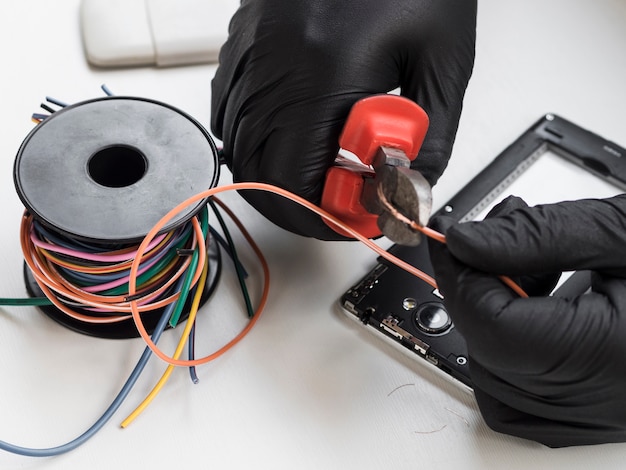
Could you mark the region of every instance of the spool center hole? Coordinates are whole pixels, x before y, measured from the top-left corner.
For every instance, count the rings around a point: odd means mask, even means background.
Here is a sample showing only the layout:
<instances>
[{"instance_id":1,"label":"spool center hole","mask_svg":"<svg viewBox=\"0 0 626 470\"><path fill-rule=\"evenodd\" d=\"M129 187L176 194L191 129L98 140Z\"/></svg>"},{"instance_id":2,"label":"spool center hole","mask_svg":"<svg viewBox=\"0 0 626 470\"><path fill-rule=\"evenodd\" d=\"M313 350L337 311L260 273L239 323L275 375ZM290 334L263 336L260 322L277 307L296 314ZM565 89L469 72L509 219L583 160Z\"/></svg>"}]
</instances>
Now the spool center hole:
<instances>
[{"instance_id":1,"label":"spool center hole","mask_svg":"<svg viewBox=\"0 0 626 470\"><path fill-rule=\"evenodd\" d=\"M91 178L97 183L107 187L116 188L127 187L139 181L145 175L147 168L147 162L142 153L133 148L125 146L112 146L101 150L95 153L90 159L88 163L88 172Z\"/></svg>"}]
</instances>

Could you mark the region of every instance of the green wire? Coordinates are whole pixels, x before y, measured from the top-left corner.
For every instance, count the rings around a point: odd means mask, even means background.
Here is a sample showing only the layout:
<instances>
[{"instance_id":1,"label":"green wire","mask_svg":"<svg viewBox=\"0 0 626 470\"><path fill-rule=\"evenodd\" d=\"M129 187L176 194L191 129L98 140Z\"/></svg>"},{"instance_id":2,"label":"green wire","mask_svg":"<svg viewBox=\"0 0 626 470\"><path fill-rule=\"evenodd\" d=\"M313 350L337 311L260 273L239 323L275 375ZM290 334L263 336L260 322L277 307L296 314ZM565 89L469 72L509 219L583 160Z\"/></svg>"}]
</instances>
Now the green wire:
<instances>
[{"instance_id":1,"label":"green wire","mask_svg":"<svg viewBox=\"0 0 626 470\"><path fill-rule=\"evenodd\" d=\"M172 249L171 254L167 255L161 260L137 278L137 284L140 285L147 279L151 278L168 264L177 254L176 249L183 247L189 239L191 232L186 237L178 242ZM0 298L0 306L48 306L53 305L50 299L46 297L33 297L31 298ZM101 293L101 295L122 295L128 292L128 283ZM77 285L89 285L76 282Z\"/></svg>"},{"instance_id":2,"label":"green wire","mask_svg":"<svg viewBox=\"0 0 626 470\"><path fill-rule=\"evenodd\" d=\"M245 280L245 276L242 270L241 264L238 257L234 243L223 218L220 213L215 203L209 198L209 203L218 220L226 238L231 250L232 257L234 261L235 269L245 302L247 313L250 318L254 317L254 312Z\"/></svg>"},{"instance_id":3,"label":"green wire","mask_svg":"<svg viewBox=\"0 0 626 470\"><path fill-rule=\"evenodd\" d=\"M149 269L137 277L137 286L140 287L145 281L150 279L160 272L164 268L169 264L172 259L178 256L177 251L176 250L183 247L189 239L191 231L187 236L172 247L170 252ZM102 292L100 295L123 295L128 293L128 282L117 287Z\"/></svg>"},{"instance_id":4,"label":"green wire","mask_svg":"<svg viewBox=\"0 0 626 470\"><path fill-rule=\"evenodd\" d=\"M196 270L199 260L199 250L197 246L193 253L189 268L188 268L182 285L180 290L180 294L169 320L169 323L172 328L176 327L180 318L190 290L193 274ZM206 240L208 229L208 211L205 205L200 215L201 228L203 235L203 240ZM199 240L198 243L202 243L204 241ZM198 286L198 288L202 288L202 286ZM206 259L205 262L209 262Z\"/></svg>"},{"instance_id":5,"label":"green wire","mask_svg":"<svg viewBox=\"0 0 626 470\"><path fill-rule=\"evenodd\" d=\"M32 298L0 298L0 306L45 306L52 305L52 302L46 297L34 297Z\"/></svg>"},{"instance_id":6,"label":"green wire","mask_svg":"<svg viewBox=\"0 0 626 470\"><path fill-rule=\"evenodd\" d=\"M199 256L197 250L194 250L190 264L185 276L184 281L181 287L180 294L169 320L169 324L172 328L176 327L180 318L184 306L186 302L191 284L192 276L196 269L198 264L198 258Z\"/></svg>"},{"instance_id":7,"label":"green wire","mask_svg":"<svg viewBox=\"0 0 626 470\"><path fill-rule=\"evenodd\" d=\"M178 256L177 249L181 248L188 242L191 232L187 236L172 247L171 252L147 271L136 279L139 286L147 279L151 278L170 262L172 258ZM48 306L53 305L51 300L46 297L30 297L28 298L0 298L0 306ZM197 248L194 254L195 262L192 258L192 265L188 271L187 277L189 277L188 285L183 291L184 302L180 302L177 315L175 310L170 319L172 326L176 325L183 307L186 300L192 278L189 274L194 272L197 266L198 258ZM201 226L205 238L208 231L208 210L205 208L201 215ZM121 295L127 292L128 284L126 284L107 291L102 295Z\"/></svg>"},{"instance_id":8,"label":"green wire","mask_svg":"<svg viewBox=\"0 0 626 470\"><path fill-rule=\"evenodd\" d=\"M230 249L237 276L245 302L247 313L250 318L254 316L254 311L245 281L245 276L236 249L235 244L224 220L216 204L210 198L209 203L219 222ZM186 273L180 296L169 320L170 326L175 327L178 323L188 296L193 275L197 267L199 252L197 247L193 252L190 266ZM0 298L0 306L48 306L53 304L47 297L33 297L31 298ZM177 249L182 247L191 235L172 248L172 253L167 255L164 259L138 278L138 284L143 280L150 277L168 263L174 256L178 256ZM201 228L205 241L208 233L208 210L205 205L200 215ZM124 293L123 286L107 291L108 295L115 295L115 291L120 295Z\"/></svg>"},{"instance_id":9,"label":"green wire","mask_svg":"<svg viewBox=\"0 0 626 470\"><path fill-rule=\"evenodd\" d=\"M185 237L180 240L173 246L174 250L165 254L165 256L143 273L137 277L137 286L140 287L143 283L159 273L171 262L171 260L177 256L175 249L183 247L188 241L191 235L191 230ZM99 295L108 296L125 295L128 291L128 283L124 283L119 286L100 292ZM93 285L92 283L73 277L70 272L69 278L71 282L80 287L87 287Z\"/></svg>"}]
</instances>

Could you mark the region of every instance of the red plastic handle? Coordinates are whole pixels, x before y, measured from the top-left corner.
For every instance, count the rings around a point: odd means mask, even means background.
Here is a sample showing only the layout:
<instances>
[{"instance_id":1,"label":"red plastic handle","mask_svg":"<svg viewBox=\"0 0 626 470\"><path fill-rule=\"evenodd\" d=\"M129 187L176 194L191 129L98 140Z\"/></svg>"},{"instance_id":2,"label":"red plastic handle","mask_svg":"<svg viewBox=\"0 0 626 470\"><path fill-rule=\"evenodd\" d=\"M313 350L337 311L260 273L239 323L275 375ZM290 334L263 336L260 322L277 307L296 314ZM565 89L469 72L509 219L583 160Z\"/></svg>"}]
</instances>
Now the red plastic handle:
<instances>
[{"instance_id":1,"label":"red plastic handle","mask_svg":"<svg viewBox=\"0 0 626 470\"><path fill-rule=\"evenodd\" d=\"M374 174L370 166L379 147L383 146L401 149L411 161L415 159L422 144L428 128L429 120L424 110L411 100L395 95L376 95L358 101L351 109L339 141L342 148L355 154L364 164L348 163L339 156L327 173L321 203L321 207L352 227L367 238L374 238L382 235L376 221L378 216L368 212L361 204L361 196L366 178L373 178ZM350 236L328 221L329 226L342 235Z\"/></svg>"},{"instance_id":2,"label":"red plastic handle","mask_svg":"<svg viewBox=\"0 0 626 470\"><path fill-rule=\"evenodd\" d=\"M321 202L321 207L332 214L367 238L373 238L381 235L377 225L377 216L370 213L364 208L360 201L366 178L374 178L374 172L367 166L353 162L342 162L333 166L328 170ZM352 236L325 219L326 223L338 233L349 237Z\"/></svg>"},{"instance_id":3,"label":"red plastic handle","mask_svg":"<svg viewBox=\"0 0 626 470\"><path fill-rule=\"evenodd\" d=\"M394 147L403 150L410 161L415 159L426 135L429 123L429 119L425 111L414 102L406 98L394 95L376 95L358 101L351 110L339 140L340 147L353 153L366 165L371 165L374 156L378 148L382 146Z\"/></svg>"}]
</instances>

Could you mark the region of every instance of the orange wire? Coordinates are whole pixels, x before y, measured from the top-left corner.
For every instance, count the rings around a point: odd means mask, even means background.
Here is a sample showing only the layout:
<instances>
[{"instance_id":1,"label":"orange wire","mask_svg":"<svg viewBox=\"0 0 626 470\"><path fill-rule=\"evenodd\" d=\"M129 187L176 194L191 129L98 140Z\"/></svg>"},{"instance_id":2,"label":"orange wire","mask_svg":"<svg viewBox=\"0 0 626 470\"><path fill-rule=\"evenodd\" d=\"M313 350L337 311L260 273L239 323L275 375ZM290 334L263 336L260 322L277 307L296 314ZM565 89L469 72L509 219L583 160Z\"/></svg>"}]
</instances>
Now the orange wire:
<instances>
[{"instance_id":1,"label":"orange wire","mask_svg":"<svg viewBox=\"0 0 626 470\"><path fill-rule=\"evenodd\" d=\"M426 226L419 224L415 221L410 219L396 209L387 199L380 185L377 188L378 195L381 202L395 218L404 223L413 229L422 233L428 237L436 240L446 245L447 241L445 235ZM516 283L510 278L508 276L500 275L499 279L521 297L526 298L528 297L527 293Z\"/></svg>"},{"instance_id":2,"label":"orange wire","mask_svg":"<svg viewBox=\"0 0 626 470\"><path fill-rule=\"evenodd\" d=\"M178 293L148 306L139 305L138 300L133 298L137 293L137 279L139 266L146 253L148 246L167 222L190 205L223 192L245 190L260 190L280 195L312 211L361 242L385 259L436 288L436 280L415 267L393 255L336 217L303 198L279 187L264 183L246 182L211 188L195 195L182 202L168 212L147 234L137 249L135 257L131 262L128 296L118 303L101 303L104 298L80 290L75 294L66 287L61 276L54 276L40 268L40 264L45 262L29 242L30 216L25 215L22 220L20 239L27 263L41 289L57 308L69 315L80 320L98 323L111 323L132 317L138 331L145 343L158 358L172 365L188 367L204 364L220 356L237 344L253 327L260 317L268 299L270 280L269 268L261 251L243 225L221 201L216 200L229 214L235 222L261 262L264 278L264 285L260 300L253 316L239 334L217 351L198 359L190 360L181 360L167 355L153 342L144 325L140 314L146 310L163 307L178 298ZM90 305L97 308L109 309L113 307L118 311L130 311L130 315L96 318L82 315L69 309L57 299L52 290L70 298ZM408 221L410 226L445 244L445 236L429 228L420 226L414 222ZM202 240L203 236L198 219L193 217L192 222L197 241ZM521 296L527 296L519 287L508 278L503 277L504 281ZM203 263L199 263L192 282L195 286L202 273ZM204 243L198 243L200 259L206 259L206 247Z\"/></svg>"},{"instance_id":3,"label":"orange wire","mask_svg":"<svg viewBox=\"0 0 626 470\"><path fill-rule=\"evenodd\" d=\"M334 216L301 197L281 188L266 183L242 182L209 189L189 198L170 210L148 233L137 249L137 254L130 271L129 288L129 295L133 295L136 288L136 279L138 267L144 252L151 241L168 221L188 206L202 200L223 192L242 190L259 190L278 194L299 204L314 212L363 243L384 258L436 288L436 282L432 277L388 252ZM258 319L266 303L269 287L269 271L266 265L263 266L266 278L262 296L254 316L244 330L230 342L217 352L204 357L192 360L180 360L167 355L157 347L148 334L143 324L135 301L131 301L132 314L137 330L146 344L158 358L172 365L187 367L200 365L210 361L236 344L252 327ZM433 235L441 239L443 235L427 231L426 235ZM246 235L249 242L257 251L258 249L251 239ZM257 252L260 258L261 253Z\"/></svg>"},{"instance_id":4,"label":"orange wire","mask_svg":"<svg viewBox=\"0 0 626 470\"><path fill-rule=\"evenodd\" d=\"M88 266L70 262L55 255L53 251L39 247L35 250L56 265L78 272L90 274L96 274L116 272L122 271L128 269L132 263L132 257L125 261L114 264L102 266ZM169 232L159 244L154 247L152 251L155 253L159 251L172 237L172 232ZM114 251L106 252L106 255L114 255L131 253L136 249L133 247L127 247L129 248Z\"/></svg>"},{"instance_id":5,"label":"orange wire","mask_svg":"<svg viewBox=\"0 0 626 470\"><path fill-rule=\"evenodd\" d=\"M266 183L243 182L212 188L199 193L182 202L168 212L148 233L137 249L137 253L130 270L129 289L129 296L133 296L136 289L136 280L138 268L147 246L168 221L188 206L202 200L223 192L242 190L260 190L277 194L289 199L303 206L321 216L363 243L382 257L435 287L436 283L432 277L388 252L336 217L303 198L288 191ZM265 283L261 299L251 320L241 332L221 349L204 357L192 360L182 360L173 358L160 350L150 337L139 314L137 302L133 300L130 302L132 314L137 330L144 341L154 354L166 363L183 367L197 366L211 361L231 348L247 334L257 321L266 303L269 291L269 270L259 249L246 231L244 235L262 261L265 278Z\"/></svg>"},{"instance_id":6,"label":"orange wire","mask_svg":"<svg viewBox=\"0 0 626 470\"><path fill-rule=\"evenodd\" d=\"M412 227L422 232L427 236L436 240L442 243L447 243L445 235L430 228L425 226L420 226L413 221ZM523 298L527 298L528 294L516 283L509 277L504 275L499 275L498 278L506 285L510 288L518 295Z\"/></svg>"},{"instance_id":7,"label":"orange wire","mask_svg":"<svg viewBox=\"0 0 626 470\"><path fill-rule=\"evenodd\" d=\"M145 328L136 308L137 304L134 300L130 302L133 316L137 330L146 344L157 357L172 365L188 367L204 364L213 360L222 355L233 347L246 336L258 321L265 306L269 294L270 278L269 267L260 249L240 221L235 217L233 219L241 231L246 240L252 248L261 263L264 277L264 286L259 303L252 317L246 326L232 339L222 347L209 355L193 360L182 360L171 357L162 352L151 339ZM184 210L186 206L195 202L212 196L220 192L237 189L236 185L230 185L207 190L182 202L162 218L148 233L138 248L137 255L131 269L129 283L129 296L132 296L136 286L136 275L139 264L136 260L140 260L145 248L159 231L164 224L180 211ZM267 188L273 188L270 184ZM229 215L233 214L229 211Z\"/></svg>"},{"instance_id":8,"label":"orange wire","mask_svg":"<svg viewBox=\"0 0 626 470\"><path fill-rule=\"evenodd\" d=\"M71 284L56 271L31 243L29 235L32 224L32 215L25 214L22 219L20 231L20 240L25 260L37 283L46 297L60 310L72 318L85 322L98 324L119 322L132 318L130 305L126 295L112 296L103 296L87 292ZM74 301L79 302L88 306L113 312L125 313L124 315L97 317L82 314L75 311L59 300L56 293ZM177 300L180 295L178 293L154 302L136 307L143 313L161 308ZM155 297L164 291L184 273L190 262L190 258L184 262L176 273L170 278L166 284L150 294L149 298ZM203 243L196 242L204 239L199 223L195 217L192 222L195 237L194 244L198 244L200 255L207 250ZM192 281L192 285L196 284L202 272L202 265L196 269Z\"/></svg>"}]
</instances>

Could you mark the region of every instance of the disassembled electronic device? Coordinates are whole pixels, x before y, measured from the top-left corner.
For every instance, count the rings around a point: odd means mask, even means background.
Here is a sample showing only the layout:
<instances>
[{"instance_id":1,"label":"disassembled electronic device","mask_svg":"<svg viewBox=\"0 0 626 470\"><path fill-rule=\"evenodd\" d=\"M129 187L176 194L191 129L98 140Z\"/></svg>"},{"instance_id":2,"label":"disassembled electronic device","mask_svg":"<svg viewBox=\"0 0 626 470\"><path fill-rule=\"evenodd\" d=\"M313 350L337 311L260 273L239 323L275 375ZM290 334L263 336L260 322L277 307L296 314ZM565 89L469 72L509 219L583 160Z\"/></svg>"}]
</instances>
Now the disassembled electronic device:
<instances>
[{"instance_id":1,"label":"disassembled electronic device","mask_svg":"<svg viewBox=\"0 0 626 470\"><path fill-rule=\"evenodd\" d=\"M626 150L619 146L556 115L548 114L535 123L451 199L440 207L436 214L447 214L460 222L483 219L492 207L509 195L520 196L530 205L588 198L606 198L622 193L626 188ZM466 343L449 316L439 292L428 284L380 257L373 269L341 296L340 304L348 315L407 351L416 355L467 386L472 387ZM416 246L393 245L388 251L433 276L428 251L428 244L424 242ZM578 295L589 288L589 272L565 273L552 295Z\"/></svg>"}]
</instances>

